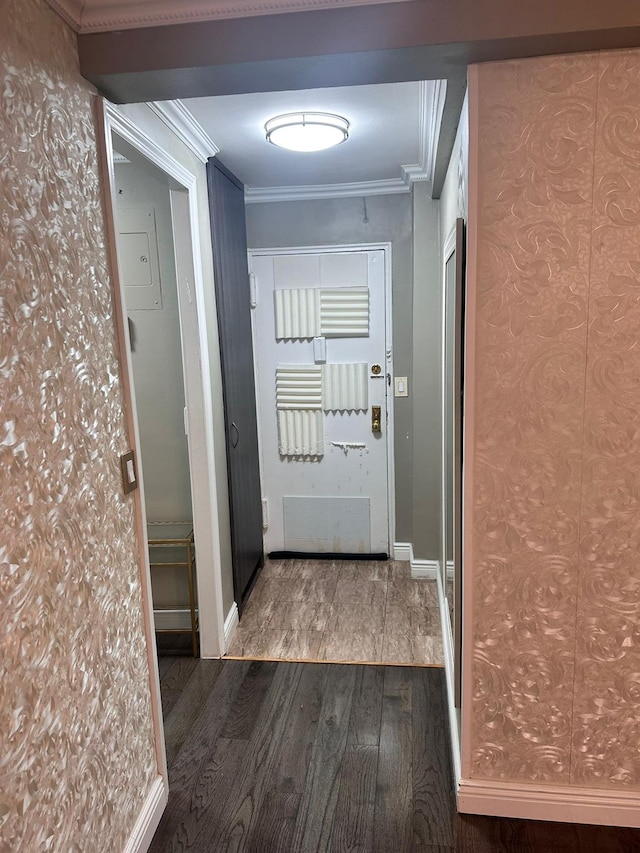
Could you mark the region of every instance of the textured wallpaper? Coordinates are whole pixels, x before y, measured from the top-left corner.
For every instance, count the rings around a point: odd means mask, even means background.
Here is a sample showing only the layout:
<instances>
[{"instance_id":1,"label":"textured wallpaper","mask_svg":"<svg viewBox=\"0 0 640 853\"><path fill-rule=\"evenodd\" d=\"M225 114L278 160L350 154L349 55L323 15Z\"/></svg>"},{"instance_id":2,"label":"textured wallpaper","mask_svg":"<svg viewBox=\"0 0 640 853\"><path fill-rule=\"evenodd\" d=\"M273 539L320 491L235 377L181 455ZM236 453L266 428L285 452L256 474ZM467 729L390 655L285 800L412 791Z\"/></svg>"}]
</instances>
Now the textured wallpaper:
<instances>
[{"instance_id":1,"label":"textured wallpaper","mask_svg":"<svg viewBox=\"0 0 640 853\"><path fill-rule=\"evenodd\" d=\"M3 503L0 519L0 850L5 851L116 851L123 848L156 772L132 500L122 497L118 457L127 446L110 284L106 258L90 89L78 75L74 36L41 0L1 0L0 60L3 76L0 91L0 488Z\"/></svg>"},{"instance_id":2,"label":"textured wallpaper","mask_svg":"<svg viewBox=\"0 0 640 853\"><path fill-rule=\"evenodd\" d=\"M471 773L473 777L597 785L640 785L637 737L640 721L640 529L640 345L640 51L551 57L479 66L478 263L476 333L476 406L474 527L474 678Z\"/></svg>"},{"instance_id":3,"label":"textured wallpaper","mask_svg":"<svg viewBox=\"0 0 640 853\"><path fill-rule=\"evenodd\" d=\"M578 784L640 786L640 257L640 51L620 51L600 54L590 266L589 330L586 372L586 395L578 599L572 781Z\"/></svg>"}]
</instances>

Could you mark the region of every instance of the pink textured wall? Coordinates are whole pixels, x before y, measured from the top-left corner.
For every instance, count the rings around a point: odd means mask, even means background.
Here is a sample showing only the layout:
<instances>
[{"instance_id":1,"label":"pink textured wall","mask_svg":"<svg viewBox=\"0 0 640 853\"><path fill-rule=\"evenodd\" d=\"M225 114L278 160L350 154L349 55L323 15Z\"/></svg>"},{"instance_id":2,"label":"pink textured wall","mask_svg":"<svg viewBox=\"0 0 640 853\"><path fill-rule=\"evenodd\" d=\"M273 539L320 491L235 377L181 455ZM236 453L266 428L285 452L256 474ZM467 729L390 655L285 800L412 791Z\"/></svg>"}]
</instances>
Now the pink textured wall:
<instances>
[{"instance_id":1,"label":"pink textured wall","mask_svg":"<svg viewBox=\"0 0 640 853\"><path fill-rule=\"evenodd\" d=\"M578 584L576 667L573 714L572 782L579 784L640 786L640 282L640 51L603 53L599 57L595 147L594 196L591 224L589 319L586 374Z\"/></svg>"},{"instance_id":2,"label":"pink textured wall","mask_svg":"<svg viewBox=\"0 0 640 853\"><path fill-rule=\"evenodd\" d=\"M472 502L466 524L473 683L466 698L471 713L462 770L467 777L574 784L640 786L637 736L640 713L640 271L640 50L520 60L477 66L472 77L471 263L475 264L472 328L473 393L469 483L473 482Z\"/></svg>"},{"instance_id":3,"label":"pink textured wall","mask_svg":"<svg viewBox=\"0 0 640 853\"><path fill-rule=\"evenodd\" d=\"M102 852L122 850L157 772L132 499L122 495L118 456L128 447L108 268L92 109L92 90L78 75L75 36L41 0L0 0L0 139L0 493L3 507L0 516L0 849L10 851L78 850Z\"/></svg>"}]
</instances>

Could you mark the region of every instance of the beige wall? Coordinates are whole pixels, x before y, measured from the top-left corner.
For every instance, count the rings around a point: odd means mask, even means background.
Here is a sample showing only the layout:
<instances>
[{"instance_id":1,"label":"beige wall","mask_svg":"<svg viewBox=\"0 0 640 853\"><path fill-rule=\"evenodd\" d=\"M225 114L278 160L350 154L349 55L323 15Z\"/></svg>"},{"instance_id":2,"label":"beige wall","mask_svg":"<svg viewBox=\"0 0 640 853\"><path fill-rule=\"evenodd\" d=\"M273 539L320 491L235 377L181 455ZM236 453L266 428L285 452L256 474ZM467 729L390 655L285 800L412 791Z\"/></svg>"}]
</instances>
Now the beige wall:
<instances>
[{"instance_id":1,"label":"beige wall","mask_svg":"<svg viewBox=\"0 0 640 853\"><path fill-rule=\"evenodd\" d=\"M473 296L468 317L474 363L471 396L472 437L467 446L466 601L473 681L466 684L464 712L469 735L463 755L463 775L475 778L530 781L638 790L640 781L637 727L640 716L640 576L638 571L640 470L640 364L637 345L640 323L640 50L553 57L483 65L473 70L470 92L471 124L470 235Z\"/></svg>"},{"instance_id":2,"label":"beige wall","mask_svg":"<svg viewBox=\"0 0 640 853\"><path fill-rule=\"evenodd\" d=\"M351 244L373 242L392 242L394 368L396 375L407 375L412 389L412 363L413 359L412 326L412 203L409 193L358 198L343 198L274 203L248 204L246 210L248 244L250 248L261 248ZM414 473L412 467L413 421L413 395L406 398L396 398L394 407L395 431L396 541L410 542L412 537L412 494Z\"/></svg>"},{"instance_id":3,"label":"beige wall","mask_svg":"<svg viewBox=\"0 0 640 853\"><path fill-rule=\"evenodd\" d=\"M91 88L78 75L75 37L42 0L7 0L1 3L0 63L4 77L0 97L0 195L3 201L0 222L0 490L3 507L0 536L0 847L7 850L122 850L158 771L153 738L150 687L143 624L140 576L132 497L123 497L118 458L128 447L97 162Z\"/></svg>"},{"instance_id":4,"label":"beige wall","mask_svg":"<svg viewBox=\"0 0 640 853\"><path fill-rule=\"evenodd\" d=\"M413 399L413 435L412 458L413 479L412 500L412 542L415 559L438 560L440 555L442 440L441 369L442 328L439 209L440 202L431 198L431 185L426 182L416 182L413 187L413 351L411 392Z\"/></svg>"}]
</instances>

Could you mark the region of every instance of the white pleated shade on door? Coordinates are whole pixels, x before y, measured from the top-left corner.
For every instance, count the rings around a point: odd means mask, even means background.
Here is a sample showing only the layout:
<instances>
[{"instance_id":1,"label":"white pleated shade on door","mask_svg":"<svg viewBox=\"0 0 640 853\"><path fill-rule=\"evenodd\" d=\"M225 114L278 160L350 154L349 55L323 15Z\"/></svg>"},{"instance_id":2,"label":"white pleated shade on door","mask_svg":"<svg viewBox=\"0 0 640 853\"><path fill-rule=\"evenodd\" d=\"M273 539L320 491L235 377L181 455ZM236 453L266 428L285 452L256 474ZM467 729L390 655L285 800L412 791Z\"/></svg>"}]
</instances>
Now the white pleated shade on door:
<instances>
[{"instance_id":1,"label":"white pleated shade on door","mask_svg":"<svg viewBox=\"0 0 640 853\"><path fill-rule=\"evenodd\" d=\"M278 289L274 291L276 339L281 340L306 339L315 337L320 334L320 292L318 288L301 288L297 289Z\"/></svg>"},{"instance_id":2,"label":"white pleated shade on door","mask_svg":"<svg viewBox=\"0 0 640 853\"><path fill-rule=\"evenodd\" d=\"M279 453L283 456L323 456L324 449L322 399L322 365L279 365L276 370L276 405L278 421L278 435Z\"/></svg>"},{"instance_id":3,"label":"white pleated shade on door","mask_svg":"<svg viewBox=\"0 0 640 853\"><path fill-rule=\"evenodd\" d=\"M368 409L368 365L364 363L352 363L338 364L330 363L323 365L323 407L325 411L362 411Z\"/></svg>"},{"instance_id":4,"label":"white pleated shade on door","mask_svg":"<svg viewBox=\"0 0 640 853\"><path fill-rule=\"evenodd\" d=\"M292 409L305 410L318 410L322 408L322 365L278 365L276 372L276 406L278 410Z\"/></svg>"},{"instance_id":5,"label":"white pleated shade on door","mask_svg":"<svg viewBox=\"0 0 640 853\"><path fill-rule=\"evenodd\" d=\"M319 457L324 456L323 412L319 410L285 410L277 412L279 453L281 456L300 457Z\"/></svg>"},{"instance_id":6,"label":"white pleated shade on door","mask_svg":"<svg viewBox=\"0 0 640 853\"><path fill-rule=\"evenodd\" d=\"M275 331L277 340L298 340L309 339L320 336L329 337L365 337L369 335L369 289L365 287L347 287L343 288L314 288L278 289L274 290Z\"/></svg>"},{"instance_id":7,"label":"white pleated shade on door","mask_svg":"<svg viewBox=\"0 0 640 853\"><path fill-rule=\"evenodd\" d=\"M349 288L320 289L320 335L327 337L361 337L369 335L369 289L365 287L353 287Z\"/></svg>"}]
</instances>

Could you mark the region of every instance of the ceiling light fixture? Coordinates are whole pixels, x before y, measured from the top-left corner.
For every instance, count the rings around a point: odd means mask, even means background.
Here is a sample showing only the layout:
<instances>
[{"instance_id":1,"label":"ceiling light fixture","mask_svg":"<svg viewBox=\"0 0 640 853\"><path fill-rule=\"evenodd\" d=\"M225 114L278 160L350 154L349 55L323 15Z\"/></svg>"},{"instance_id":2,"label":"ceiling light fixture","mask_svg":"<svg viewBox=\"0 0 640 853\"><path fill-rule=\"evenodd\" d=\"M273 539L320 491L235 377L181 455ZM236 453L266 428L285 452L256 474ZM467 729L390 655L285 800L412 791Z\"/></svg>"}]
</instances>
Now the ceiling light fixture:
<instances>
[{"instance_id":1,"label":"ceiling light fixture","mask_svg":"<svg viewBox=\"0 0 640 853\"><path fill-rule=\"evenodd\" d=\"M310 152L324 150L344 142L349 136L349 122L343 117L332 114L305 112L279 115L266 122L265 127L267 141L273 144L293 151Z\"/></svg>"}]
</instances>

